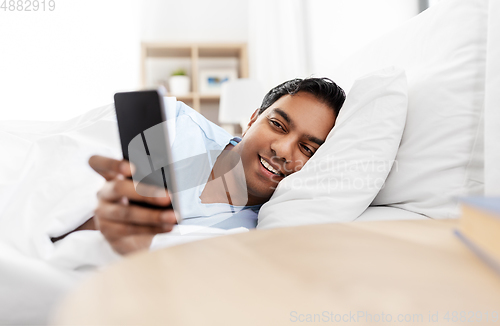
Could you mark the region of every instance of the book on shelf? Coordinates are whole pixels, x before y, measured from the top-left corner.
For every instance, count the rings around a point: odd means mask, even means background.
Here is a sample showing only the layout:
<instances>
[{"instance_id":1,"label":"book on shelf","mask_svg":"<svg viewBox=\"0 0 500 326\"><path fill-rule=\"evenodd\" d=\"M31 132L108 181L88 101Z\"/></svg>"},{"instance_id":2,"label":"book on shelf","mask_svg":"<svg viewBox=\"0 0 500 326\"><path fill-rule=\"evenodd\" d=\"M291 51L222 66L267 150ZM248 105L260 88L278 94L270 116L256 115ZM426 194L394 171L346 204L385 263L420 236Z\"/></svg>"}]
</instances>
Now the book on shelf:
<instances>
[{"instance_id":1,"label":"book on shelf","mask_svg":"<svg viewBox=\"0 0 500 326\"><path fill-rule=\"evenodd\" d=\"M455 231L456 235L478 256L500 274L500 197L467 197L459 199L461 200L462 215L460 221L460 228Z\"/></svg>"}]
</instances>

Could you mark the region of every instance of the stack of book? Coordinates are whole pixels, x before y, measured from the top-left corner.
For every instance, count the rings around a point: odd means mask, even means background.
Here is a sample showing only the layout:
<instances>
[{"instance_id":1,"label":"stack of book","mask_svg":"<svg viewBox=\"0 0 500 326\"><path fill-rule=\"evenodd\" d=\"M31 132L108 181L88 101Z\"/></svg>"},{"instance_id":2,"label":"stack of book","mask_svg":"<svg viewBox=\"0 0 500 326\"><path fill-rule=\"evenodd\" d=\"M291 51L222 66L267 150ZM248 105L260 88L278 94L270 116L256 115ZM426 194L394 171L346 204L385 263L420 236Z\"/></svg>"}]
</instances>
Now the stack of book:
<instances>
[{"instance_id":1,"label":"stack of book","mask_svg":"<svg viewBox=\"0 0 500 326\"><path fill-rule=\"evenodd\" d=\"M456 235L476 254L500 274L500 197L468 197L461 199L462 203L462 215L460 223L460 229L455 231Z\"/></svg>"}]
</instances>

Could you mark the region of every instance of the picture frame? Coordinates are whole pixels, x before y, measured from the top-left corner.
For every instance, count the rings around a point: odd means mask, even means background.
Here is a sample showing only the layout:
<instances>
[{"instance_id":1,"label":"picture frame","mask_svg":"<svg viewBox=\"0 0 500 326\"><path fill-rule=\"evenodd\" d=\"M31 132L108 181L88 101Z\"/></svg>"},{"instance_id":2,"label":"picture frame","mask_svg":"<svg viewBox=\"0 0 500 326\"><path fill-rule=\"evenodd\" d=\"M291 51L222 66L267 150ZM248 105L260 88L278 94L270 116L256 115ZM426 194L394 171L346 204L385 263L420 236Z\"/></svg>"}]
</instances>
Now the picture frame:
<instances>
[{"instance_id":1,"label":"picture frame","mask_svg":"<svg viewBox=\"0 0 500 326\"><path fill-rule=\"evenodd\" d=\"M226 81L233 80L238 78L236 69L228 68L223 68L219 69L206 69L200 70L199 81L199 93L202 95L220 95L221 91L221 84Z\"/></svg>"}]
</instances>

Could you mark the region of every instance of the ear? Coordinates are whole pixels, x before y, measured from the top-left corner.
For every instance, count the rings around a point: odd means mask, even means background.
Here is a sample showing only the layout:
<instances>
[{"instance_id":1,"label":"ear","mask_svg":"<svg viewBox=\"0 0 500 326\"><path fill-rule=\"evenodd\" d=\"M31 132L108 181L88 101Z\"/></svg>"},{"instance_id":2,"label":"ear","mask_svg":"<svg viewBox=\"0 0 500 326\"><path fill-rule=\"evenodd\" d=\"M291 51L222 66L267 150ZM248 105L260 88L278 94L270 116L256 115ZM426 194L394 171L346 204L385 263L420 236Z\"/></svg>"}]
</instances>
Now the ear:
<instances>
[{"instance_id":1,"label":"ear","mask_svg":"<svg viewBox=\"0 0 500 326\"><path fill-rule=\"evenodd\" d=\"M257 119L259 115L259 109L256 109L252 115L250 120L247 126L249 128Z\"/></svg>"},{"instance_id":2,"label":"ear","mask_svg":"<svg viewBox=\"0 0 500 326\"><path fill-rule=\"evenodd\" d=\"M247 131L253 124L257 119L259 115L259 109L256 109L252 115L250 120L245 129L242 136L244 136Z\"/></svg>"}]
</instances>

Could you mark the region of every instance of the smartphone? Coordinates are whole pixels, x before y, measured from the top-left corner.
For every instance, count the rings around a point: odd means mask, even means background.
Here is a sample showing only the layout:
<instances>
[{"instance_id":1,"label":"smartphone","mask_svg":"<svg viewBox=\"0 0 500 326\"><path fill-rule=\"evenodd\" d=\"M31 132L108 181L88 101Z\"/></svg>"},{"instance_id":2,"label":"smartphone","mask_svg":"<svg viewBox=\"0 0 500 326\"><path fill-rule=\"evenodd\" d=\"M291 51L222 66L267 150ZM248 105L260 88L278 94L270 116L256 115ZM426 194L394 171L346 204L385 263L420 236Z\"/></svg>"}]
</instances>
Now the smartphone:
<instances>
[{"instance_id":1,"label":"smartphone","mask_svg":"<svg viewBox=\"0 0 500 326\"><path fill-rule=\"evenodd\" d=\"M167 124L167 119L176 117L168 117L164 106L163 93L160 89L155 90L149 90L115 93L114 99L123 158L134 165L135 171L132 177L136 191L141 195L150 195L150 191L146 193L145 188L151 185L164 190L171 198L178 223L182 217L178 203L174 164ZM134 204L152 208L160 208L151 204L140 202L134 202Z\"/></svg>"}]
</instances>

